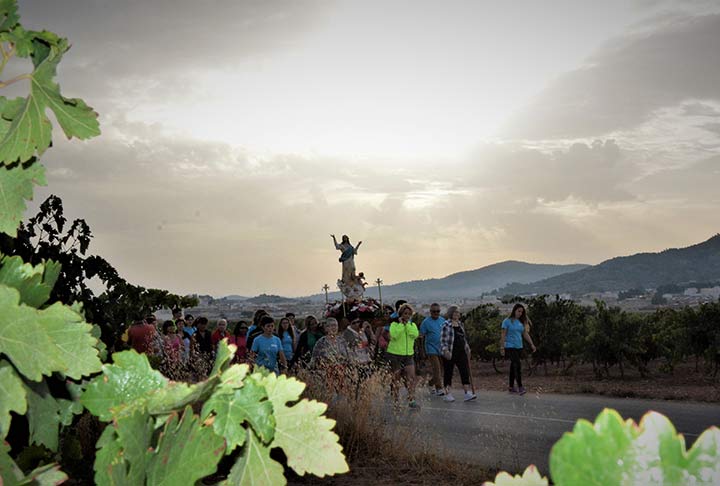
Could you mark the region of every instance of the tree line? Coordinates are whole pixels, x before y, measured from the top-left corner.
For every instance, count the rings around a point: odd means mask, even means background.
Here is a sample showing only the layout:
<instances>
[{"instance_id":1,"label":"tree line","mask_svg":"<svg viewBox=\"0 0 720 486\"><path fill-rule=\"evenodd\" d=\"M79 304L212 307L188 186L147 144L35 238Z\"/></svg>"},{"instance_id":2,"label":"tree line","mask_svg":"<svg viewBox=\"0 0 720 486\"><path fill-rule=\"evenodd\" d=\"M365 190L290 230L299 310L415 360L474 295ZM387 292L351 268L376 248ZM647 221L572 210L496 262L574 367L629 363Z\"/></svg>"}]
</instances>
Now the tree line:
<instances>
[{"instance_id":1,"label":"tree line","mask_svg":"<svg viewBox=\"0 0 720 486\"><path fill-rule=\"evenodd\" d=\"M647 376L651 362L660 361L660 371L671 373L679 363L694 360L696 371L702 370L715 377L720 369L720 301L680 309L664 308L651 313L630 312L596 299L594 306L584 306L573 301L556 297L538 296L526 299L518 297L513 300L525 303L532 322L531 333L539 349L532 356L531 367L542 367L547 374L547 365L554 365L566 374L578 363L591 363L597 378L609 377L615 368L623 378L628 366L637 369L642 376ZM491 361L499 358L500 323L506 317L496 305L484 304L467 313L466 322L469 343L475 359Z\"/></svg>"}]
</instances>

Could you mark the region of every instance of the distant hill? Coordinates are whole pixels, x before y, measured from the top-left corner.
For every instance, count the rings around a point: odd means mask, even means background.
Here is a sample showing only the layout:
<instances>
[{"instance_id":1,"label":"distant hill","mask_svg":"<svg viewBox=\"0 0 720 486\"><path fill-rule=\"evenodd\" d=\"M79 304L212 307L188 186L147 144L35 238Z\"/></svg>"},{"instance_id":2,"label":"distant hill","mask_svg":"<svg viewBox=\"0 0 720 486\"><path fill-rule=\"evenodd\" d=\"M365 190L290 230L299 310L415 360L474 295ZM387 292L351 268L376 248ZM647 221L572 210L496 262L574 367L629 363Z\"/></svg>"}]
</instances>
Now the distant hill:
<instances>
[{"instance_id":1,"label":"distant hill","mask_svg":"<svg viewBox=\"0 0 720 486\"><path fill-rule=\"evenodd\" d=\"M248 297L232 294L234 295L228 295L216 300L235 301L245 301L249 299Z\"/></svg>"},{"instance_id":2,"label":"distant hill","mask_svg":"<svg viewBox=\"0 0 720 486\"><path fill-rule=\"evenodd\" d=\"M473 298L492 291L513 282L528 283L569 272L573 272L589 266L580 264L565 265L534 264L517 261L505 261L474 270L455 273L442 278L437 278L404 282L382 287L383 299L399 297L419 299L466 298ZM366 292L366 296L378 298L377 286L370 284ZM324 299L324 294L318 294L310 297L314 300ZM339 299L339 292L330 293L330 299Z\"/></svg>"},{"instance_id":3,"label":"distant hill","mask_svg":"<svg viewBox=\"0 0 720 486\"><path fill-rule=\"evenodd\" d=\"M258 304L274 304L295 302L296 299L284 297L276 295L261 294L255 297L245 299L245 303Z\"/></svg>"},{"instance_id":4,"label":"distant hill","mask_svg":"<svg viewBox=\"0 0 720 486\"><path fill-rule=\"evenodd\" d=\"M720 233L702 243L679 249L670 249L657 253L641 253L629 256L613 258L597 265L570 273L563 274L525 285L510 285L500 290L500 294L517 294L521 295L546 293L551 294L568 292L577 295L591 292L618 291L640 288L654 289L663 285L696 282L715 281L720 279Z\"/></svg>"}]
</instances>

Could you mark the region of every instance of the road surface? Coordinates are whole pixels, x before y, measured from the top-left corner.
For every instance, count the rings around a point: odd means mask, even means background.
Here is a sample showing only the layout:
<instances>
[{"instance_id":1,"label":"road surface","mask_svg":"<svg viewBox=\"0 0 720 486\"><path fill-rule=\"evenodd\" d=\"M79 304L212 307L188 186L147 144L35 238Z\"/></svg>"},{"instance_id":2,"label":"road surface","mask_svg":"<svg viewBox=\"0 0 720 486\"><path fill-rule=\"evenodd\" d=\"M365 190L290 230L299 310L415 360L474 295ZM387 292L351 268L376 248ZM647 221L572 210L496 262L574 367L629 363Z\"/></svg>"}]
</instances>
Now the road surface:
<instances>
[{"instance_id":1,"label":"road surface","mask_svg":"<svg viewBox=\"0 0 720 486\"><path fill-rule=\"evenodd\" d=\"M637 422L645 412L652 410L668 416L679 432L684 434L688 449L703 431L712 425L720 426L720 405L686 402L614 398L592 395L535 394L530 392L522 397L501 392L481 391L474 402L462 402L462 391L456 390L452 393L458 401L448 404L438 397L431 397L426 393L420 396L421 411L404 411L388 419L398 427L392 427L401 439L427 444L441 455L449 456L487 468L495 467L514 472L522 471L528 464L535 464L543 474L548 474L548 455L553 444L567 431L571 431L577 419L584 418L593 421L604 408L614 408L625 418L632 418Z\"/></svg>"}]
</instances>

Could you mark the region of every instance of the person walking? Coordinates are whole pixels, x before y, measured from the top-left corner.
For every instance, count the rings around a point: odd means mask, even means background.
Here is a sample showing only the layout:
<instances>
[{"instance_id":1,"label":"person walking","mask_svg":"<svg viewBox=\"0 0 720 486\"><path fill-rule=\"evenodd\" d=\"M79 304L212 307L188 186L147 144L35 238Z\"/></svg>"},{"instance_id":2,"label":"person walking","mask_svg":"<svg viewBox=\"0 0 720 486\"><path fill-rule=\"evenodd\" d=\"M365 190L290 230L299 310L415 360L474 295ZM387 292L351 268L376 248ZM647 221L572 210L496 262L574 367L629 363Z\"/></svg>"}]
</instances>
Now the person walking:
<instances>
[{"instance_id":1,"label":"person walking","mask_svg":"<svg viewBox=\"0 0 720 486\"><path fill-rule=\"evenodd\" d=\"M431 394L438 396L445 396L444 385L441 376L441 332L446 320L440 316L440 304L434 303L430 307L430 316L425 318L421 324L419 331L421 336L423 336L425 353L431 369Z\"/></svg>"},{"instance_id":2,"label":"person walking","mask_svg":"<svg viewBox=\"0 0 720 486\"><path fill-rule=\"evenodd\" d=\"M251 361L254 361L255 365L264 367L274 373L279 375L278 360L285 370L287 367L287 361L282 349L282 344L279 338L274 334L275 326L274 320L270 315L266 315L261 318L259 326L264 331L253 340L250 355Z\"/></svg>"},{"instance_id":3,"label":"person walking","mask_svg":"<svg viewBox=\"0 0 720 486\"><path fill-rule=\"evenodd\" d=\"M513 308L510 316L503 321L501 327L501 332L500 351L502 356L507 356L510 360L509 383L509 393L514 394L524 395L526 391L522 384L521 367L522 369L521 354L523 347L523 337L531 347L531 352L535 352L536 348L529 334L529 322L525 308L522 304L517 303ZM517 382L517 388L514 386Z\"/></svg>"},{"instance_id":4,"label":"person walking","mask_svg":"<svg viewBox=\"0 0 720 486\"><path fill-rule=\"evenodd\" d=\"M234 328L233 334L228 339L229 344L232 344L236 346L236 350L234 360L235 363L244 363L247 359L247 338L248 326L246 321L239 321Z\"/></svg>"},{"instance_id":5,"label":"person walking","mask_svg":"<svg viewBox=\"0 0 720 486\"><path fill-rule=\"evenodd\" d=\"M285 356L288 361L292 361L294 354L294 343L296 342L294 329L292 326L292 322L287 316L279 320L277 334L276 335L280 338Z\"/></svg>"},{"instance_id":6,"label":"person walking","mask_svg":"<svg viewBox=\"0 0 720 486\"><path fill-rule=\"evenodd\" d=\"M446 314L447 322L443 325L441 333L441 349L443 356L445 396L443 401L450 402L456 401L451 392L452 379L455 367L457 367L459 372L464 391L464 401L476 400L477 396L471 389L469 362L470 350L467 340L464 326L461 321L461 314L457 306L451 306Z\"/></svg>"},{"instance_id":7,"label":"person walking","mask_svg":"<svg viewBox=\"0 0 720 486\"><path fill-rule=\"evenodd\" d=\"M217 345L221 340L230 336L230 334L227 329L227 319L219 319L217 322L217 326L211 337L213 348L215 350L217 350Z\"/></svg>"},{"instance_id":8,"label":"person walking","mask_svg":"<svg viewBox=\"0 0 720 486\"><path fill-rule=\"evenodd\" d=\"M417 326L411 319L414 314L412 307L408 304L403 304L398 308L398 322L392 322L389 329L390 339L387 349L387 355L393 374L393 393L397 404L398 398L398 392L397 385L404 374L406 387L408 391L408 406L413 409L420 408L415 399L415 377L414 344L419 334Z\"/></svg>"},{"instance_id":9,"label":"person walking","mask_svg":"<svg viewBox=\"0 0 720 486\"><path fill-rule=\"evenodd\" d=\"M305 329L300 336L298 340L298 345L295 351L291 365L292 366L299 362L304 366L308 364L311 358L313 350L317 342L323 337L324 333L318 322L317 318L311 315L305 318Z\"/></svg>"}]
</instances>

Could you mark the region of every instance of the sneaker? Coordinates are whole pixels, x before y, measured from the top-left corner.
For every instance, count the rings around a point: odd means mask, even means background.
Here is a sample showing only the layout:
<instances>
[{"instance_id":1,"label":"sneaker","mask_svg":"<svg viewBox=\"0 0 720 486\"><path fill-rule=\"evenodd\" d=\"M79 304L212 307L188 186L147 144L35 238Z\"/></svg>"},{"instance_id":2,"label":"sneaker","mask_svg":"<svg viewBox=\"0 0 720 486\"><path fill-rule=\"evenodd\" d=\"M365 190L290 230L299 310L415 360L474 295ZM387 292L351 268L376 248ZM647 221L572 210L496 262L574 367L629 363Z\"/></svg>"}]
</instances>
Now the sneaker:
<instances>
[{"instance_id":1,"label":"sneaker","mask_svg":"<svg viewBox=\"0 0 720 486\"><path fill-rule=\"evenodd\" d=\"M443 400L446 402L454 402L455 400L455 399L451 393L447 393L444 397Z\"/></svg>"},{"instance_id":2,"label":"sneaker","mask_svg":"<svg viewBox=\"0 0 720 486\"><path fill-rule=\"evenodd\" d=\"M420 407L418 403L414 400L413 400L408 403L409 408L414 409L419 409Z\"/></svg>"},{"instance_id":3,"label":"sneaker","mask_svg":"<svg viewBox=\"0 0 720 486\"><path fill-rule=\"evenodd\" d=\"M508 392L511 394L516 394L518 393L518 389L515 387L509 387Z\"/></svg>"},{"instance_id":4,"label":"sneaker","mask_svg":"<svg viewBox=\"0 0 720 486\"><path fill-rule=\"evenodd\" d=\"M526 394L526 391L524 387L519 387L518 392L519 395L523 395Z\"/></svg>"},{"instance_id":5,"label":"sneaker","mask_svg":"<svg viewBox=\"0 0 720 486\"><path fill-rule=\"evenodd\" d=\"M469 392L465 392L464 399L465 402L470 401L477 399L477 395L474 393L467 391Z\"/></svg>"},{"instance_id":6,"label":"sneaker","mask_svg":"<svg viewBox=\"0 0 720 486\"><path fill-rule=\"evenodd\" d=\"M435 388L431 388L429 389L429 393L431 396L435 396L437 394L437 390L436 392Z\"/></svg>"},{"instance_id":7,"label":"sneaker","mask_svg":"<svg viewBox=\"0 0 720 486\"><path fill-rule=\"evenodd\" d=\"M445 390L440 389L435 391L435 396L441 397L446 395L447 393L446 394Z\"/></svg>"}]
</instances>

